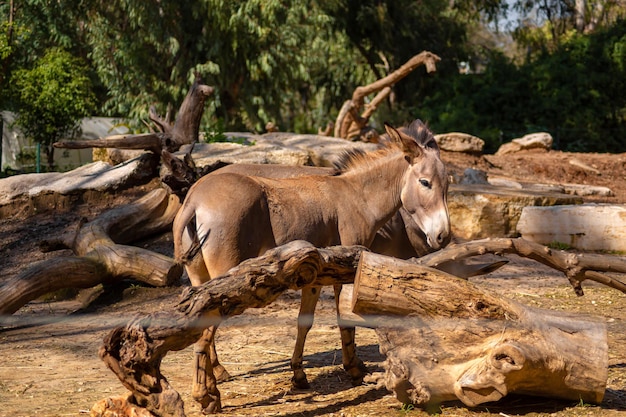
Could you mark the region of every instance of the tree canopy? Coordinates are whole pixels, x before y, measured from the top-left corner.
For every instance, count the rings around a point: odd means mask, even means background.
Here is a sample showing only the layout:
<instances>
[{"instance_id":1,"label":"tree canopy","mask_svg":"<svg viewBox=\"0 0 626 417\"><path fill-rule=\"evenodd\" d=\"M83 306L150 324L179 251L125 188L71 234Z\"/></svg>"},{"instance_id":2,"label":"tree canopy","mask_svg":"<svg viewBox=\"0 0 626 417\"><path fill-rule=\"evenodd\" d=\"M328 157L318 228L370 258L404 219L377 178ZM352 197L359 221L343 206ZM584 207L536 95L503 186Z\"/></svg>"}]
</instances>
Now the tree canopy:
<instances>
[{"instance_id":1,"label":"tree canopy","mask_svg":"<svg viewBox=\"0 0 626 417\"><path fill-rule=\"evenodd\" d=\"M626 145L618 139L625 128L625 103L618 93L623 90L624 7L610 0L546 1L530 0L428 1L343 0L319 1L285 0L198 0L182 3L171 0L113 0L109 2L71 0L50 4L42 0L0 0L0 74L1 108L20 112L19 104L9 96L11 73L33 69L51 48L61 48L87 63L84 72L97 99L98 114L129 119L138 130L151 105L180 104L196 73L217 90L205 113L205 129L218 125L227 130L261 130L271 120L283 131L313 132L335 118L339 109L355 88L388 74L423 49L443 57L434 75L419 69L395 86L388 104L374 115L372 122L380 126L384 120L399 124L421 117L437 132L460 130L483 137L491 150L504 140L537 130L549 130L560 149L624 152Z\"/></svg>"},{"instance_id":2,"label":"tree canopy","mask_svg":"<svg viewBox=\"0 0 626 417\"><path fill-rule=\"evenodd\" d=\"M86 70L79 60L67 52L61 49L54 48L49 50L31 69L20 69L14 72L11 78L11 82L15 89L19 110L17 114L16 122L26 136L45 146L45 151L48 157L48 168L53 169L53 143L64 138L71 137L79 127L81 119L90 115L94 109L95 99L91 90L90 80L85 74Z\"/></svg>"}]
</instances>

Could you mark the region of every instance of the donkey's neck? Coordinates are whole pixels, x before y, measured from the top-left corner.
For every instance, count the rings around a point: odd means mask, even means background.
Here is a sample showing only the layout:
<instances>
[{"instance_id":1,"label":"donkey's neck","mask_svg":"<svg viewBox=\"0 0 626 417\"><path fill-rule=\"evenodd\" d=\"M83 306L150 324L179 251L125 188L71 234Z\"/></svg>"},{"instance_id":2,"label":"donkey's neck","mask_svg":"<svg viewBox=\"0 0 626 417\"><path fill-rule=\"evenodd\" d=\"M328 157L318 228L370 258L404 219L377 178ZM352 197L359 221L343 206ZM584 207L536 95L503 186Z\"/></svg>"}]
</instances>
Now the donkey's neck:
<instances>
[{"instance_id":1,"label":"donkey's neck","mask_svg":"<svg viewBox=\"0 0 626 417\"><path fill-rule=\"evenodd\" d=\"M359 209L368 220L376 225L376 230L389 220L401 206L401 193L404 177L409 168L409 164L404 157L404 153L397 151L383 156L353 168L341 175L352 187L358 197L353 200L360 205Z\"/></svg>"}]
</instances>

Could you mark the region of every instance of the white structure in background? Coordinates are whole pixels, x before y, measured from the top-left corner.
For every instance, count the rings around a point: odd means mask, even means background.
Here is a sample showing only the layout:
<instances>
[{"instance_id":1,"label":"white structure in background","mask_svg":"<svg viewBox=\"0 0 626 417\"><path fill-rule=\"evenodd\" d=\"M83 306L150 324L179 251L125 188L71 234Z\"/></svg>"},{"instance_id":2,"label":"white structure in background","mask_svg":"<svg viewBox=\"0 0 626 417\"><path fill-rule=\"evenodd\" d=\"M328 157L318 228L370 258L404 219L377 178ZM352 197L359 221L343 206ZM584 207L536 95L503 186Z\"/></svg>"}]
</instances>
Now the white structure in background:
<instances>
[{"instance_id":1,"label":"white structure in background","mask_svg":"<svg viewBox=\"0 0 626 417\"><path fill-rule=\"evenodd\" d=\"M29 154L35 156L36 144L30 139L24 138L18 128L12 125L16 117L10 112L0 112L3 121L0 168L3 172L7 168L15 170L29 169L34 171L34 159L26 161L19 155ZM96 139L117 134L124 134L129 132L127 127L119 123L119 119L100 117L90 117L82 120L78 140L83 139ZM93 161L91 148L77 150L71 149L55 149L55 165L59 171L67 171L83 165ZM42 165L46 165L45 158L42 151Z\"/></svg>"}]
</instances>

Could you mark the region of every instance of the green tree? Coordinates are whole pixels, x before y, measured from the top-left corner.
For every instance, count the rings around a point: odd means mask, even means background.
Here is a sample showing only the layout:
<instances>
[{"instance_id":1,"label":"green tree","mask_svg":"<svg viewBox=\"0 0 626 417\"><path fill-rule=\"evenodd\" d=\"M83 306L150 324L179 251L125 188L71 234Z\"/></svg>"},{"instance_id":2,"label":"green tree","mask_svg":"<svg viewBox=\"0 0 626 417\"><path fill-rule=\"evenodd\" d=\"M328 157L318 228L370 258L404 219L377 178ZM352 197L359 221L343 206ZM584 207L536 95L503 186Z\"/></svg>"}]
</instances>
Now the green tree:
<instances>
[{"instance_id":1,"label":"green tree","mask_svg":"<svg viewBox=\"0 0 626 417\"><path fill-rule=\"evenodd\" d=\"M49 171L53 169L54 161L54 149L51 144L61 139L73 136L80 126L80 120L84 117L90 115L94 108L95 99L91 90L91 82L85 74L86 69L83 63L62 49L55 48L50 50L30 69L20 69L13 72L11 83L14 87L15 94L19 107L16 123L27 137L31 137L34 141L44 146Z\"/></svg>"},{"instance_id":2,"label":"green tree","mask_svg":"<svg viewBox=\"0 0 626 417\"><path fill-rule=\"evenodd\" d=\"M329 25L331 18L322 12L316 4L299 0L278 1L274 0L235 0L231 1L205 0L183 3L171 0L154 1L117 0L109 2L94 2L84 22L86 40L90 50L89 57L109 95L103 109L110 115L145 119L149 105L156 103L177 103L181 101L195 74L199 72L205 82L217 88L205 116L214 122L220 118L228 129L262 130L266 122L274 121L283 129L289 129L302 122L300 115L311 109L308 105L327 106L327 91L335 86L328 75L318 83L317 76L323 71L334 74L339 73L328 63L339 62L338 55L350 61L352 54L342 49L347 44ZM341 70L355 68L349 65L341 65Z\"/></svg>"}]
</instances>

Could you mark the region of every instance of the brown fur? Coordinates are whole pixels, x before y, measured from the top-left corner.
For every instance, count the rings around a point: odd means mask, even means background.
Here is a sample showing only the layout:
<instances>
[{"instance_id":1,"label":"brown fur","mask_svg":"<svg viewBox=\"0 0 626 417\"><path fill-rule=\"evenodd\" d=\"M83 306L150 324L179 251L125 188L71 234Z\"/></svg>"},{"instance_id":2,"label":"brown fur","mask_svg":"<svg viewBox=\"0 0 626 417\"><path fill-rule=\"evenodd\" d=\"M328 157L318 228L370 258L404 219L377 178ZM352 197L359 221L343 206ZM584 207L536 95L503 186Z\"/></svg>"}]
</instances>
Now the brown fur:
<instances>
[{"instance_id":1,"label":"brown fur","mask_svg":"<svg viewBox=\"0 0 626 417\"><path fill-rule=\"evenodd\" d=\"M193 246L193 242L200 242L202 256L185 265L193 285L197 285L225 272L245 259L260 255L268 249L295 240L306 240L320 247L332 245L371 245L378 230L404 205L408 215L425 234L429 245L435 249L447 242L450 233L446 199L447 189L447 177L437 149L423 145L407 133L416 134L422 141L432 136L422 123L413 122L404 132L388 126L389 144L377 151L365 154L353 154L347 158L341 173L335 176L321 175L277 179L246 176L234 173L217 173L204 177L192 187L174 222L175 254L178 260L189 259L185 255ZM343 334L344 346L344 366L356 380L362 376L361 364L354 354L353 334ZM292 361L296 382L306 386L306 378L301 370L301 358L294 354ZM319 297L319 290L307 295L303 292L303 306L307 297ZM206 390L194 391L194 397L206 395ZM304 343L299 330L297 350ZM212 342L212 333L203 342Z\"/></svg>"}]
</instances>

